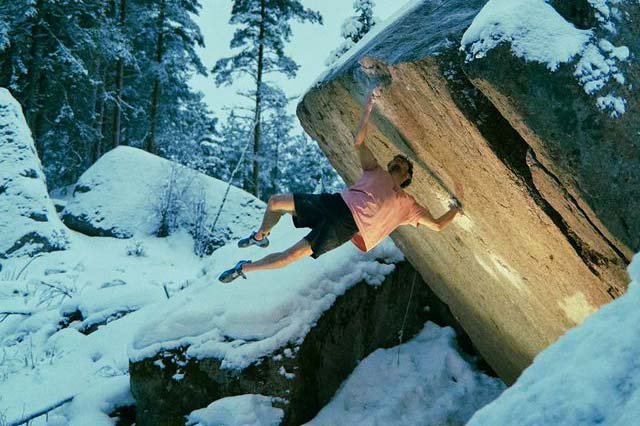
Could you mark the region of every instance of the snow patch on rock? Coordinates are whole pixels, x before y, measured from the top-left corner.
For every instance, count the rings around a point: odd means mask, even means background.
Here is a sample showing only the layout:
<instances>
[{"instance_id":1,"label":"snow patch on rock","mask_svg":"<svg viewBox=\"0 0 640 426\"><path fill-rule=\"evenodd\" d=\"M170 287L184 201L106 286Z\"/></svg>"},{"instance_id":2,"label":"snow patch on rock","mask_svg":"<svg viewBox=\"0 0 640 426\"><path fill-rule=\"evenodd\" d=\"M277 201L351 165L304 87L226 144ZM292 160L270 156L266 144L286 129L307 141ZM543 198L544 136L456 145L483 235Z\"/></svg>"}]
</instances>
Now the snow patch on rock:
<instances>
[{"instance_id":1,"label":"snow patch on rock","mask_svg":"<svg viewBox=\"0 0 640 426\"><path fill-rule=\"evenodd\" d=\"M525 60L543 64L552 72L556 72L561 65L577 59L574 75L587 94L595 96L614 82L624 86L626 80L622 68L630 59L630 52L627 46L615 46L600 34L604 32L616 34L615 22L621 19L619 11L615 6L625 0L588 0L596 13L600 26L594 30L581 30L565 20L555 9L544 0L490 0L479 13L461 39L461 50L466 51L466 61L485 57L489 51L504 43L508 43L514 55ZM597 99L596 104L600 110L607 112L613 119L624 115L626 100L616 96L614 90L610 89L609 93L601 94Z\"/></svg>"},{"instance_id":2,"label":"snow patch on rock","mask_svg":"<svg viewBox=\"0 0 640 426\"><path fill-rule=\"evenodd\" d=\"M462 46L467 50L467 60L484 57L491 50L505 42L510 43L513 54L528 61L544 63L551 72L557 70L560 64L570 61L582 50L592 37L591 31L577 29L556 12L551 5L542 0L490 0L476 17L462 38Z\"/></svg>"},{"instance_id":3,"label":"snow patch on rock","mask_svg":"<svg viewBox=\"0 0 640 426\"><path fill-rule=\"evenodd\" d=\"M187 422L187 426L275 426L279 425L284 413L282 409L272 407L272 398L257 394L246 394L237 396L224 398L217 400L205 408L193 411L188 417Z\"/></svg>"},{"instance_id":4,"label":"snow patch on rock","mask_svg":"<svg viewBox=\"0 0 640 426\"><path fill-rule=\"evenodd\" d=\"M187 357L199 359L214 358L221 360L221 368L242 369L288 343L301 341L325 311L347 290L363 280L374 286L381 285L386 275L394 271L395 263L405 258L388 237L377 247L366 253L361 252L349 242L317 259L305 258L286 268L250 274L247 279L231 285L221 285L215 278L238 259L237 248L226 246L215 252L205 276L187 291L177 294L160 307L147 324L138 331L129 351L130 361L135 362L153 356L161 351L184 347ZM285 226L278 226L272 232L273 241L285 248L296 242L302 232L283 233ZM257 257L260 247L244 251L246 258Z\"/></svg>"},{"instance_id":5,"label":"snow patch on rock","mask_svg":"<svg viewBox=\"0 0 640 426\"><path fill-rule=\"evenodd\" d=\"M69 422L64 424L70 426L112 426L114 423L114 419L108 415L118 408L135 405L135 401L130 391L129 380L128 375L111 377L103 381L99 387L95 387L77 396L63 411L70 420Z\"/></svg>"},{"instance_id":6,"label":"snow patch on rock","mask_svg":"<svg viewBox=\"0 0 640 426\"><path fill-rule=\"evenodd\" d=\"M461 357L455 341L455 333L451 327L441 327L429 321L420 333L412 340L399 346L388 349L379 349L362 360L334 397L307 426L360 425L395 425L399 426L428 425L462 425L481 407L494 400L506 388L503 382L482 373Z\"/></svg>"}]
</instances>

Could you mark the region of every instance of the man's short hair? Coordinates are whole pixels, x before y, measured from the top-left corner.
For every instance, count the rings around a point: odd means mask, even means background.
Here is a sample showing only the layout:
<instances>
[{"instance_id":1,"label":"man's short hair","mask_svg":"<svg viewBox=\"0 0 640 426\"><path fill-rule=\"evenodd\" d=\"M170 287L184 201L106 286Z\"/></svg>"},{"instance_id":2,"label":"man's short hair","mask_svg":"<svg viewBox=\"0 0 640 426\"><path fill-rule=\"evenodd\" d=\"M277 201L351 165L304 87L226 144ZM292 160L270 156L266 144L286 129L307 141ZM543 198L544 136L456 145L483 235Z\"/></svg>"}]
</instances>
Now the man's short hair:
<instances>
[{"instance_id":1,"label":"man's short hair","mask_svg":"<svg viewBox=\"0 0 640 426\"><path fill-rule=\"evenodd\" d=\"M401 154L397 154L394 158L395 159L399 159L397 158L404 160L408 165L408 172L409 176L405 181L401 183L400 187L402 188L406 188L407 187L411 184L413 175L413 163L405 156Z\"/></svg>"}]
</instances>

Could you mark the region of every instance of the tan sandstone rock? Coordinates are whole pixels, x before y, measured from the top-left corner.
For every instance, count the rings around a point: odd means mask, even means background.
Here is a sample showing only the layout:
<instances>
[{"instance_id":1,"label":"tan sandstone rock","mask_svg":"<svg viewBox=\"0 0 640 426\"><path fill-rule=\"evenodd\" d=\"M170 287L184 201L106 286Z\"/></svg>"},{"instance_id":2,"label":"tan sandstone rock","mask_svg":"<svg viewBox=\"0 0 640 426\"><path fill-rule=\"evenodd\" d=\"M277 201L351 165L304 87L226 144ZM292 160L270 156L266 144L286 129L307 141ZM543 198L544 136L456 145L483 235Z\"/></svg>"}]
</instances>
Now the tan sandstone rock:
<instances>
[{"instance_id":1,"label":"tan sandstone rock","mask_svg":"<svg viewBox=\"0 0 640 426\"><path fill-rule=\"evenodd\" d=\"M380 163L384 165L399 151L413 159L416 173L408 191L436 217L444 213L453 194L463 199L466 215L459 217L441 233L419 228L402 227L391 236L423 277L450 307L484 357L505 381L513 382L534 356L601 306L626 289L626 252L608 239L608 230L588 208L588 203L542 166L528 143L481 92L473 86L462 70L464 55L459 49L461 35L485 1L452 0L444 8L431 1L419 4L387 28L362 43L359 51L324 76L305 96L298 106L298 115L305 129L318 143L346 182L353 183L361 171L352 143L365 95L375 82L357 63L364 55L374 58L377 68L390 70L377 81L387 82L372 115L367 143Z\"/></svg>"}]
</instances>

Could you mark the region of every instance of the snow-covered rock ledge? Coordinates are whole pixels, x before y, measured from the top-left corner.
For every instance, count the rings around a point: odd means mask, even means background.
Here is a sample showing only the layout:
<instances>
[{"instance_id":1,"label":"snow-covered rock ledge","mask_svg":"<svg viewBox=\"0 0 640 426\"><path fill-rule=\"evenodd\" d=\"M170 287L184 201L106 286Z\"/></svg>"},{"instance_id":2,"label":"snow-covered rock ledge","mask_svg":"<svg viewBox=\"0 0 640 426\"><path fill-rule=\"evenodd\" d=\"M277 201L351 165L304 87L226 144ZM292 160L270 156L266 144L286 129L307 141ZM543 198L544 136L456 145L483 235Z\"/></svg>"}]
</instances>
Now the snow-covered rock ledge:
<instances>
[{"instance_id":1,"label":"snow-covered rock ledge","mask_svg":"<svg viewBox=\"0 0 640 426\"><path fill-rule=\"evenodd\" d=\"M271 398L274 406L284 411L282 425L298 425L312 418L330 399L358 362L379 347L389 347L396 344L414 279L415 287L405 326L405 340L417 333L428 318L442 322L442 305L432 311L427 307L439 304L426 285L389 240L371 252L364 255L348 244L316 260L308 259L288 269L250 276L248 280L229 286L214 283L172 298L138 333L130 349L131 390L136 400L138 426L183 425L184 416L221 398L246 394L260 394ZM225 246L215 253L224 258L224 251L232 248Z\"/></svg>"},{"instance_id":2,"label":"snow-covered rock ledge","mask_svg":"<svg viewBox=\"0 0 640 426\"><path fill-rule=\"evenodd\" d=\"M0 258L24 255L33 255L43 252L65 249L68 244L68 236L63 225L58 218L54 205L48 195L45 178L30 131L23 114L21 106L12 96L7 89L0 88Z\"/></svg>"}]
</instances>

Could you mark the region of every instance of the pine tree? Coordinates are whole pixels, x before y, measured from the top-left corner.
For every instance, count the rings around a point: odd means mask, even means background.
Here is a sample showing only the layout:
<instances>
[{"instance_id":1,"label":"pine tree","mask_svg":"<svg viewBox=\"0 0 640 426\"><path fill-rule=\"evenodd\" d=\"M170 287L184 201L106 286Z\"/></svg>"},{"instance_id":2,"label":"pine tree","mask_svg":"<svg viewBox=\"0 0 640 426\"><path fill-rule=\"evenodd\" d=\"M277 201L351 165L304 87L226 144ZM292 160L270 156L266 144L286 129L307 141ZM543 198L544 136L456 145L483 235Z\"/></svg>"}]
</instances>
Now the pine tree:
<instances>
[{"instance_id":1,"label":"pine tree","mask_svg":"<svg viewBox=\"0 0 640 426\"><path fill-rule=\"evenodd\" d=\"M218 179L225 181L229 180L234 169L237 164L239 168L231 183L236 186L248 190L251 186L251 182L249 176L250 157L245 154L242 163L238 164L241 158L243 150L247 149L250 142L252 118L243 116L232 110L217 136L209 140L203 141L202 146L204 150L202 168L205 173Z\"/></svg>"},{"instance_id":2,"label":"pine tree","mask_svg":"<svg viewBox=\"0 0 640 426\"><path fill-rule=\"evenodd\" d=\"M311 141L305 134L300 134L291 140L283 147L281 155L281 174L283 178L281 182L281 192L289 192L316 193L341 191L344 187L344 183L315 142Z\"/></svg>"},{"instance_id":3,"label":"pine tree","mask_svg":"<svg viewBox=\"0 0 640 426\"><path fill-rule=\"evenodd\" d=\"M115 147L121 144L122 107L123 101L122 97L124 73L124 60L122 52L118 52L118 58L116 63L115 78L115 90L114 109L112 146ZM124 32L127 14L127 0L120 0L117 10L117 21L121 32Z\"/></svg>"},{"instance_id":4,"label":"pine tree","mask_svg":"<svg viewBox=\"0 0 640 426\"><path fill-rule=\"evenodd\" d=\"M348 17L343 23L341 29L341 36L345 39L338 48L331 52L325 63L328 67L334 64L339 58L359 41L378 23L378 19L373 16L373 9L375 5L374 0L355 0L353 4L355 15Z\"/></svg>"},{"instance_id":5,"label":"pine tree","mask_svg":"<svg viewBox=\"0 0 640 426\"><path fill-rule=\"evenodd\" d=\"M194 72L207 74L195 51L195 47L202 44L202 34L192 18L200 9L198 0L115 0L100 1L53 0L0 0L0 86L7 87L22 105L51 188L72 183L109 148L122 143L140 147L147 141L161 155L174 156L180 161L192 164L201 150L199 142L215 131L215 121L200 95L190 89L188 82ZM165 12L162 20L159 11L163 3Z\"/></svg>"},{"instance_id":6,"label":"pine tree","mask_svg":"<svg viewBox=\"0 0 640 426\"><path fill-rule=\"evenodd\" d=\"M285 44L289 42L291 37L291 21L295 19L301 22L322 23L322 19L319 13L303 7L299 0L234 0L230 24L238 27L229 46L239 51L236 55L218 60L213 69L218 85L229 85L242 76L250 75L256 88L245 94L253 101L253 135L252 194L261 197L260 170L262 115L265 110L278 107L285 97L280 89L266 81L265 77L272 73L280 73L290 78L295 77L298 67L294 60L284 53Z\"/></svg>"},{"instance_id":7,"label":"pine tree","mask_svg":"<svg viewBox=\"0 0 640 426\"><path fill-rule=\"evenodd\" d=\"M263 197L267 199L271 194L294 192L336 192L343 188L344 184L317 145L303 134L294 135L295 127L295 116L288 113L283 106L269 111L265 116L263 130L263 153L261 161L260 185ZM228 181L234 168L238 165L239 169L231 184L249 191L252 187L252 162L250 157L245 155L243 161L239 164L242 151L250 147L252 132L252 117L243 116L232 110L227 120L222 126L219 137L204 142L206 166L202 171L224 181Z\"/></svg>"},{"instance_id":8,"label":"pine tree","mask_svg":"<svg viewBox=\"0 0 640 426\"><path fill-rule=\"evenodd\" d=\"M183 103L191 101L190 97L191 91L186 83L194 71L206 76L207 72L195 50L196 46L204 47L204 41L200 30L193 20L191 15L198 14L201 6L198 0L146 0L147 10L145 15L150 29L146 35L149 62L148 66L151 71L151 91L149 105L148 130L143 144L144 149L152 153L166 151L169 141L163 137L163 129L168 123L169 115L172 119L180 113L175 109L186 107Z\"/></svg>"},{"instance_id":9,"label":"pine tree","mask_svg":"<svg viewBox=\"0 0 640 426\"><path fill-rule=\"evenodd\" d=\"M294 129L295 117L286 111L285 104L270 111L265 122L264 136L265 148L263 151L263 156L261 180L261 186L263 189L263 197L266 199L271 195L282 192L287 185L286 183L289 176L283 172L286 167L285 160L285 154L290 145L296 143L297 139L292 137L292 133Z\"/></svg>"},{"instance_id":10,"label":"pine tree","mask_svg":"<svg viewBox=\"0 0 640 426\"><path fill-rule=\"evenodd\" d=\"M8 18L4 17L5 16L0 15L0 53L1 53L6 49L9 44L9 40L8 35L9 31Z\"/></svg>"},{"instance_id":11,"label":"pine tree","mask_svg":"<svg viewBox=\"0 0 640 426\"><path fill-rule=\"evenodd\" d=\"M10 89L12 93L22 104L47 176L55 181L59 178L74 180L86 165L88 156L86 148L96 139L94 105L86 105L94 99L96 81L93 77L95 59L106 51L114 33L105 17L108 6L100 2L85 2L42 0L17 0L0 3L0 15L8 28L8 45L0 58L0 84Z\"/></svg>"},{"instance_id":12,"label":"pine tree","mask_svg":"<svg viewBox=\"0 0 640 426\"><path fill-rule=\"evenodd\" d=\"M205 159L206 152L203 143L210 139L218 136L217 119L213 117L206 104L201 93L189 93L187 97L183 97L180 101L177 108L165 108L166 122L162 127L161 154L164 156L194 169L204 171L206 166Z\"/></svg>"}]
</instances>

